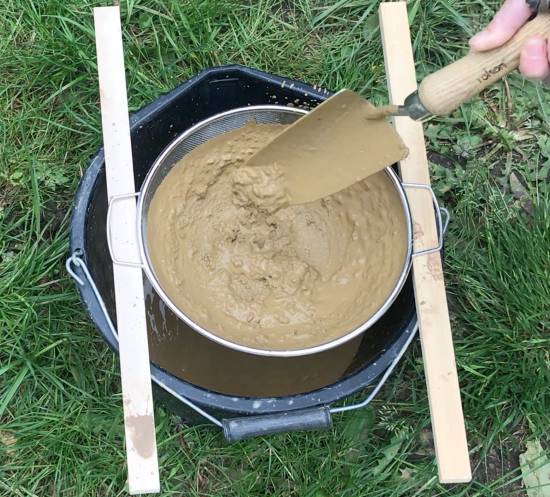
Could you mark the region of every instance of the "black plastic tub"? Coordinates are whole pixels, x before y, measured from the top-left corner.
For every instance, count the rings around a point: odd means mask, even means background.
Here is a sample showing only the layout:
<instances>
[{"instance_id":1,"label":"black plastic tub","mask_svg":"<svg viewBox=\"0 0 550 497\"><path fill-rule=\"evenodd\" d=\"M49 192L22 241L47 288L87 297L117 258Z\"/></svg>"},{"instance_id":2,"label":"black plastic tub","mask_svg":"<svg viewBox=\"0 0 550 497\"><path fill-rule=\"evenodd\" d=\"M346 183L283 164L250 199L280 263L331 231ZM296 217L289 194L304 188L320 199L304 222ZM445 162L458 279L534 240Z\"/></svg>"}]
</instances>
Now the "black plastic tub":
<instances>
[{"instance_id":1,"label":"black plastic tub","mask_svg":"<svg viewBox=\"0 0 550 497\"><path fill-rule=\"evenodd\" d=\"M403 290L385 315L361 337L347 365L329 384L325 384L310 371L306 374L309 384L317 385L310 391L300 391L300 381L286 378L295 391L290 395L276 394L276 388L268 394L249 392L239 394L239 388L230 387L253 373L245 354L229 350L224 360L213 360L196 341L195 333L186 343L187 359L182 355L181 369L177 371L155 363L155 350L163 347L173 348L174 343L162 336L178 336L180 341L191 331L178 327L178 333L166 332L174 321L168 310L161 309L162 323L157 312L150 312L158 298L146 282L150 336L149 340L152 360L151 367L156 399L187 420L197 419L197 413L188 406L190 402L211 415L226 418L273 414L287 415L299 410L331 405L372 383L388 368L416 330L416 316L410 275ZM215 114L238 107L263 104L289 104L312 108L328 97L329 93L301 83L240 66L234 65L207 69L131 116L131 131L136 184L138 190L153 161L175 137L196 123ZM70 255L77 254L88 269L112 321L116 324L112 268L106 238L106 222L107 202L103 152L101 148L92 159L76 192L70 229ZM108 345L116 351L118 347L117 338L83 269L72 264L73 270L84 282L77 286L83 303L91 319ZM293 366L287 358L269 358L272 362L267 370L279 375L293 374ZM213 374L218 384L223 380L223 388L207 388L208 382L182 379L199 375L206 370ZM193 363L190 369L186 359Z\"/></svg>"}]
</instances>

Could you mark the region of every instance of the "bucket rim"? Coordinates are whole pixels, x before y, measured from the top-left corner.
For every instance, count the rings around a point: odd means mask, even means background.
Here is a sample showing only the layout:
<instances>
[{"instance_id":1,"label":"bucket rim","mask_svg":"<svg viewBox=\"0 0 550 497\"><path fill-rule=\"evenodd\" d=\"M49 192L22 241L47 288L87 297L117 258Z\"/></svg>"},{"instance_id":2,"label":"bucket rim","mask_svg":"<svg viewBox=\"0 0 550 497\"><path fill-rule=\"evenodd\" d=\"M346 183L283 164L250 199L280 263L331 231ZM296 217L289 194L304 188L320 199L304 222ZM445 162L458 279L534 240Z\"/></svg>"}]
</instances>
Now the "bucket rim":
<instances>
[{"instance_id":1,"label":"bucket rim","mask_svg":"<svg viewBox=\"0 0 550 497\"><path fill-rule=\"evenodd\" d=\"M228 417L257 413L277 413L321 405L331 404L351 395L370 384L383 373L418 326L410 275L405 287L410 295L410 304L400 319L400 323L385 347L369 362L336 383L312 391L276 397L257 396L253 397L236 396L209 390L176 376L151 361L152 379L159 389L183 404L186 399L215 413L222 413ZM307 96L320 102L329 97L331 93L313 87L303 82L271 74L241 65L233 64L210 67L202 70L167 93L133 113L129 119L132 136L139 132L140 128L153 121L175 101L181 98L194 86L208 85L210 81L231 77L239 77L259 85L273 85L278 88L284 83L288 87L293 84L293 91ZM79 253L86 263L90 261L88 233L89 220L87 216L92 202L100 189L104 167L103 149L101 145L90 158L78 185L73 201L70 223L69 244L69 255ZM77 284L76 289L83 306L96 330L113 352L118 353L118 340L109 328L107 320L90 286ZM264 401L260 409L255 409L254 405L258 400ZM181 412L179 405L174 411ZM169 401L166 406L172 408Z\"/></svg>"}]
</instances>

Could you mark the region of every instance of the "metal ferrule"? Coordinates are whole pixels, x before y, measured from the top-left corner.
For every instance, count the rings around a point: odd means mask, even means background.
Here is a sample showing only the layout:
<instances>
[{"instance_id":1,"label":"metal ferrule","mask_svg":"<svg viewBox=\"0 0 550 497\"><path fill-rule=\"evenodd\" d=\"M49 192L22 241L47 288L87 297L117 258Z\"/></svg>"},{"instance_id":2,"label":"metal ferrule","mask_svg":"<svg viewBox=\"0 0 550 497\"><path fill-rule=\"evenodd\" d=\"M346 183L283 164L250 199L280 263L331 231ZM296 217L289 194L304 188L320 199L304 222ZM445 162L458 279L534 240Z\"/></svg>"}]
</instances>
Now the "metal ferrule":
<instances>
[{"instance_id":1,"label":"metal ferrule","mask_svg":"<svg viewBox=\"0 0 550 497\"><path fill-rule=\"evenodd\" d=\"M550 0L526 0L526 2L531 10L537 13L550 12Z\"/></svg>"},{"instance_id":2,"label":"metal ferrule","mask_svg":"<svg viewBox=\"0 0 550 497\"><path fill-rule=\"evenodd\" d=\"M401 106L399 106L397 115L401 115L408 116L414 120L423 121L433 116L426 108L421 101L417 90L406 98L404 104Z\"/></svg>"}]
</instances>

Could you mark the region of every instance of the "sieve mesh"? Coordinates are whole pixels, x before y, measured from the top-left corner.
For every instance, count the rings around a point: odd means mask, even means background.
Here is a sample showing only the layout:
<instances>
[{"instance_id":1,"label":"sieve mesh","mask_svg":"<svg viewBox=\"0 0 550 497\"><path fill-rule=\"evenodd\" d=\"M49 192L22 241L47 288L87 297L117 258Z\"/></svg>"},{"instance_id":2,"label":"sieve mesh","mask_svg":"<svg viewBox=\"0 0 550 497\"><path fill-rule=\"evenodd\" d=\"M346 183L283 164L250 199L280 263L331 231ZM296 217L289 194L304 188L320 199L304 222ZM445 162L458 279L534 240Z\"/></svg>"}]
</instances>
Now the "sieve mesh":
<instances>
[{"instance_id":1,"label":"sieve mesh","mask_svg":"<svg viewBox=\"0 0 550 497\"><path fill-rule=\"evenodd\" d=\"M138 231L141 259L146 275L161 298L179 318L201 334L225 346L248 353L270 356L288 357L311 354L335 347L353 338L376 322L391 304L401 289L406 278L411 264L412 244L412 226L410 212L404 190L396 174L388 167L386 171L399 193L406 216L409 245L401 276L392 294L381 308L363 325L337 340L307 349L282 351L277 351L254 349L228 341L203 328L193 321L175 305L162 289L151 263L146 242L147 236L147 215L150 203L158 187L175 164L194 149L206 141L219 135L240 128L253 119L259 124L291 124L308 112L297 108L268 105L239 108L214 116L197 124L175 139L155 161L143 183L138 200Z\"/></svg>"},{"instance_id":2,"label":"sieve mesh","mask_svg":"<svg viewBox=\"0 0 550 497\"><path fill-rule=\"evenodd\" d=\"M157 188L175 164L194 149L203 143L219 135L242 127L249 121L253 120L260 124L291 124L307 112L302 110L285 107L271 106L256 106L247 108L240 108L215 116L196 125L175 139L161 155L149 174L151 180L145 192L144 202L147 207ZM145 209L144 214L148 211Z\"/></svg>"},{"instance_id":3,"label":"sieve mesh","mask_svg":"<svg viewBox=\"0 0 550 497\"><path fill-rule=\"evenodd\" d=\"M145 256L146 263L154 273L150 261L147 244L145 243L147 230L147 215L149 207L156 190L173 167L177 163L186 155L203 143L219 135L239 128L253 120L260 124L291 124L308 112L304 110L288 107L264 105L239 108L216 115L195 125L175 139L161 154L156 160L144 181L141 191L139 207L141 245Z\"/></svg>"}]
</instances>

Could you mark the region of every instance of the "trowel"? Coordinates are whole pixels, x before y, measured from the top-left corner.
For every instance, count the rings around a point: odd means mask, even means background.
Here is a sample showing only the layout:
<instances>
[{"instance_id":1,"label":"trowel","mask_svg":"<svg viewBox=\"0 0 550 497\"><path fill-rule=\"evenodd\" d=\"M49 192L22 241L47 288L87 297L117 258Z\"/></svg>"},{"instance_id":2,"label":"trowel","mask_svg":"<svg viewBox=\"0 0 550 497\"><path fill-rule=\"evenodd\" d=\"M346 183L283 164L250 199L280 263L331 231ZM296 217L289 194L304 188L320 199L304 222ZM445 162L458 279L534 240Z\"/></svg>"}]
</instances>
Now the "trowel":
<instances>
[{"instance_id":1,"label":"trowel","mask_svg":"<svg viewBox=\"0 0 550 497\"><path fill-rule=\"evenodd\" d=\"M521 50L526 40L534 35L547 36L550 31L550 13L541 13L525 25L503 46L487 52L471 52L466 56L426 77L419 86L418 90L407 97L402 105L377 108L355 92L343 89L288 127L249 159L247 165L254 166L277 164L283 171L291 204L307 203L333 194L403 159L409 153L406 146L385 117L394 115L407 116L415 120L423 121L434 116L444 116L455 110L462 104L518 67Z\"/></svg>"}]
</instances>

